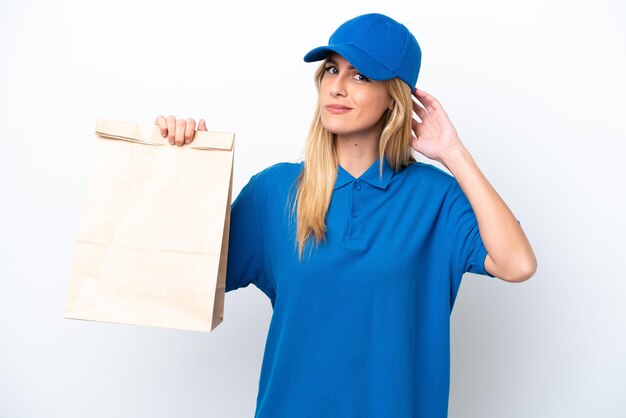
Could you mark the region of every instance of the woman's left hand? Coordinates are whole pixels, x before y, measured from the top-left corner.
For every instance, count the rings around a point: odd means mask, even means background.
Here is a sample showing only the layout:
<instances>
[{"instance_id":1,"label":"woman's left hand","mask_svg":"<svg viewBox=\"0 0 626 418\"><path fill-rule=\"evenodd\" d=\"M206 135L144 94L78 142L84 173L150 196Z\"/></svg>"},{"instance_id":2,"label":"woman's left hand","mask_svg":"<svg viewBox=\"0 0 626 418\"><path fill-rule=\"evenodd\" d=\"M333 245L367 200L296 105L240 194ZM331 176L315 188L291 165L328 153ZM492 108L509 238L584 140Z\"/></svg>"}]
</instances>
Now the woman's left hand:
<instances>
[{"instance_id":1,"label":"woman's left hand","mask_svg":"<svg viewBox=\"0 0 626 418\"><path fill-rule=\"evenodd\" d=\"M456 130L438 100L424 91L416 88L413 93L419 102L413 101L413 109L422 121L420 123L413 117L412 126L414 136L411 143L412 148L430 159L443 163L447 155L459 147L463 147ZM422 108L419 103L424 104Z\"/></svg>"}]
</instances>

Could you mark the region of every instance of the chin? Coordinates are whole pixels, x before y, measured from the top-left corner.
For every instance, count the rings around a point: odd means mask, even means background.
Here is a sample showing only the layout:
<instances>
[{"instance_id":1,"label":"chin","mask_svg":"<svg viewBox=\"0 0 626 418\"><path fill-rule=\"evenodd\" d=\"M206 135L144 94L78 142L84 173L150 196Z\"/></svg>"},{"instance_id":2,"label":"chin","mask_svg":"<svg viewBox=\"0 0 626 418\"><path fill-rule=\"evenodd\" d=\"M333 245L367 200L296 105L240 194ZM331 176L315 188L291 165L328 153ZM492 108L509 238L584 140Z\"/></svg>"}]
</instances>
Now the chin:
<instances>
[{"instance_id":1,"label":"chin","mask_svg":"<svg viewBox=\"0 0 626 418\"><path fill-rule=\"evenodd\" d=\"M321 118L321 123L324 128L333 134L338 135L346 134L346 133L350 132L349 129L346 129L345 123L344 123L337 121L329 121L324 119L326 118Z\"/></svg>"}]
</instances>

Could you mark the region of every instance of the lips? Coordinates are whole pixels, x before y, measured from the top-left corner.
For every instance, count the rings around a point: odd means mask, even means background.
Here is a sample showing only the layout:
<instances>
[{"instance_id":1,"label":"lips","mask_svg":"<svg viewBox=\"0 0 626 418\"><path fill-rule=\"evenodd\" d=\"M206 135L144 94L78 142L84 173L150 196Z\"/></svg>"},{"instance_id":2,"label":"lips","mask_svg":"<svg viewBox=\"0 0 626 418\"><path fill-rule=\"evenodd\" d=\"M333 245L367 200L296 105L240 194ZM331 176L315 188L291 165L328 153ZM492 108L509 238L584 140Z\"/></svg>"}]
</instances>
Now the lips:
<instances>
[{"instance_id":1,"label":"lips","mask_svg":"<svg viewBox=\"0 0 626 418\"><path fill-rule=\"evenodd\" d=\"M345 106L333 104L331 105L326 105L325 107L328 112L335 114L340 114L349 112L352 108Z\"/></svg>"}]
</instances>

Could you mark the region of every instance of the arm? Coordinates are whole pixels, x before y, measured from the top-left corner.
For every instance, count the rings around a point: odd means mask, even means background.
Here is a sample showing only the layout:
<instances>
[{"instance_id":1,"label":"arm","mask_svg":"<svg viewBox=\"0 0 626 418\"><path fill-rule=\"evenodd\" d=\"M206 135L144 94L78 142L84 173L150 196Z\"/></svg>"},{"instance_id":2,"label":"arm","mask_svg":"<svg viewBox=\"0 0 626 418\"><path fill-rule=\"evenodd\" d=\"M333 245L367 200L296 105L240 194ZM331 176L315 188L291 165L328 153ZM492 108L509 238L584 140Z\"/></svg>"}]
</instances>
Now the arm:
<instances>
[{"instance_id":1,"label":"arm","mask_svg":"<svg viewBox=\"0 0 626 418\"><path fill-rule=\"evenodd\" d=\"M480 234L488 254L485 260L485 269L494 276L510 282L519 282L529 279L535 273L537 266L536 258L529 242L520 225L505 203L482 173L465 147L459 146L448 150L440 162L452 173L469 201L476 216L479 228Z\"/></svg>"},{"instance_id":2,"label":"arm","mask_svg":"<svg viewBox=\"0 0 626 418\"><path fill-rule=\"evenodd\" d=\"M438 101L424 91L416 89L415 96L425 105L425 109L414 103L414 110L423 122L413 121L413 129L416 135L413 139L412 146L417 151L432 159L438 161L446 167L456 179L471 205L477 220L480 234L488 254L484 262L486 270L492 275L509 282L521 282L533 276L537 267L537 262L530 244L520 225L505 203L482 173L468 151L461 142L454 127Z\"/></svg>"}]
</instances>

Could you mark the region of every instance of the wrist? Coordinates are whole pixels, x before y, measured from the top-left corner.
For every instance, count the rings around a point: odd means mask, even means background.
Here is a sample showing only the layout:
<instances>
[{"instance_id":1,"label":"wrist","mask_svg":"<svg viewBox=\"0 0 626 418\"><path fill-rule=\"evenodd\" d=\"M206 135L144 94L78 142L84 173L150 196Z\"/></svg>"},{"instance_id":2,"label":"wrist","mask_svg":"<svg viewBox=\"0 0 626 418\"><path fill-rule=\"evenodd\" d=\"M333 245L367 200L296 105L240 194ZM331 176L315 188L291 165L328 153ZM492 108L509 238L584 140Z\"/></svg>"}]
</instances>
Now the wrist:
<instances>
[{"instance_id":1,"label":"wrist","mask_svg":"<svg viewBox=\"0 0 626 418\"><path fill-rule=\"evenodd\" d=\"M468 150L461 144L457 144L447 149L444 154L443 152L439 162L443 165L451 172L461 163L471 158Z\"/></svg>"}]
</instances>

